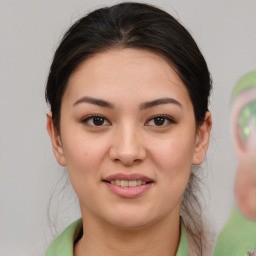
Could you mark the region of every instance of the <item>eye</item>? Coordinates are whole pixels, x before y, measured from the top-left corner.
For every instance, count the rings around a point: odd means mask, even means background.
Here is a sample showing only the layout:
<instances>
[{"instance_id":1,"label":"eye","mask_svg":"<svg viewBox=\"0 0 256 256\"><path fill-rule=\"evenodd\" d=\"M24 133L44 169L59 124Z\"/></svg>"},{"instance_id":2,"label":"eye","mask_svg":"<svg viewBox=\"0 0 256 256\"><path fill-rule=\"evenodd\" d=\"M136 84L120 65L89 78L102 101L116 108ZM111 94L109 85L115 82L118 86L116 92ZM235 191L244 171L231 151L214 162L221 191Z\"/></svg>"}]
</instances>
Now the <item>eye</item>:
<instances>
[{"instance_id":1,"label":"eye","mask_svg":"<svg viewBox=\"0 0 256 256\"><path fill-rule=\"evenodd\" d=\"M91 115L89 116L88 116L82 120L82 123L85 123L86 125L94 127L99 126L109 126L110 124L110 122L104 117L100 115Z\"/></svg>"},{"instance_id":2,"label":"eye","mask_svg":"<svg viewBox=\"0 0 256 256\"><path fill-rule=\"evenodd\" d=\"M151 118L147 121L145 125L150 126L156 126L160 127L162 126L166 126L172 123L174 123L175 125L176 122L172 117L164 115L159 115L155 116Z\"/></svg>"}]
</instances>

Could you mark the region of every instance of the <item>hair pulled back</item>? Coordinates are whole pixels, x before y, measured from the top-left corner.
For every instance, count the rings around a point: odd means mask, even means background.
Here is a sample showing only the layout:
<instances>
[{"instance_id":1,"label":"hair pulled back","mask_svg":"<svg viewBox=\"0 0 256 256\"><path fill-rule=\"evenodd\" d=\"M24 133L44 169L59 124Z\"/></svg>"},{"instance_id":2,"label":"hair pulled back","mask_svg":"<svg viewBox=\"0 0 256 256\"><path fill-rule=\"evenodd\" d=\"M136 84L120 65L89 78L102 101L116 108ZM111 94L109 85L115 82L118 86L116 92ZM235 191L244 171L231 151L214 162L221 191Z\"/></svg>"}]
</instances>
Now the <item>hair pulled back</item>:
<instances>
[{"instance_id":1,"label":"hair pulled back","mask_svg":"<svg viewBox=\"0 0 256 256\"><path fill-rule=\"evenodd\" d=\"M177 72L187 89L189 93L194 109L196 124L199 125L203 122L205 113L208 109L208 99L211 89L211 80L207 65L197 45L189 33L180 23L167 13L155 7L139 3L122 3L114 6L102 8L95 11L80 19L67 31L55 53L49 74L46 89L46 100L50 105L55 126L59 132L59 128L61 100L66 88L69 77L81 62L100 51L113 48L137 48L148 49L160 54L168 60L172 66Z\"/></svg>"},{"instance_id":2,"label":"hair pulled back","mask_svg":"<svg viewBox=\"0 0 256 256\"><path fill-rule=\"evenodd\" d=\"M55 53L49 74L45 94L46 100L50 105L53 120L56 130L60 133L60 113L62 97L66 89L69 78L74 71L83 61L97 53L108 49L119 48L129 48L146 49L154 52L165 58L176 71L186 87L193 105L196 125L200 126L204 120L205 114L208 110L208 104L211 87L211 78L205 60L193 38L185 28L174 18L169 14L160 9L146 4L138 3L121 3L111 7L107 7L96 10L83 17L74 24L70 28L65 34L60 44ZM201 208L195 192L196 180L197 178L192 171L189 183L183 197L181 212L182 217L192 242L196 255L202 255L202 221L200 220Z\"/></svg>"}]
</instances>

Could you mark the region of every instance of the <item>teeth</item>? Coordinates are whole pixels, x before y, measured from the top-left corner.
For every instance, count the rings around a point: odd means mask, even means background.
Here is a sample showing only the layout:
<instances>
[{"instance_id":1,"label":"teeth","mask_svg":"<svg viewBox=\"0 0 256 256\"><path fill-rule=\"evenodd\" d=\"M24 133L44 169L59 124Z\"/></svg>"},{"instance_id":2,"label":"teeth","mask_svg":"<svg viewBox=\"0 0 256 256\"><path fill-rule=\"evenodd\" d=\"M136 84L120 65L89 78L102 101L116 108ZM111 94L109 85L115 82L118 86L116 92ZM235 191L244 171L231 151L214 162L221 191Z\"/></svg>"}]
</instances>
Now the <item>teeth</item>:
<instances>
[{"instance_id":1,"label":"teeth","mask_svg":"<svg viewBox=\"0 0 256 256\"><path fill-rule=\"evenodd\" d=\"M121 180L121 186L123 187L127 187L129 183L128 182L127 180Z\"/></svg>"},{"instance_id":2,"label":"teeth","mask_svg":"<svg viewBox=\"0 0 256 256\"><path fill-rule=\"evenodd\" d=\"M135 181L131 181L127 182L129 183L129 187L135 187L137 184L136 180Z\"/></svg>"},{"instance_id":3,"label":"teeth","mask_svg":"<svg viewBox=\"0 0 256 256\"><path fill-rule=\"evenodd\" d=\"M143 185L147 184L146 183L146 181L138 180L133 180L129 181L125 180L112 180L110 183L114 185L116 185L124 187L133 187Z\"/></svg>"}]
</instances>

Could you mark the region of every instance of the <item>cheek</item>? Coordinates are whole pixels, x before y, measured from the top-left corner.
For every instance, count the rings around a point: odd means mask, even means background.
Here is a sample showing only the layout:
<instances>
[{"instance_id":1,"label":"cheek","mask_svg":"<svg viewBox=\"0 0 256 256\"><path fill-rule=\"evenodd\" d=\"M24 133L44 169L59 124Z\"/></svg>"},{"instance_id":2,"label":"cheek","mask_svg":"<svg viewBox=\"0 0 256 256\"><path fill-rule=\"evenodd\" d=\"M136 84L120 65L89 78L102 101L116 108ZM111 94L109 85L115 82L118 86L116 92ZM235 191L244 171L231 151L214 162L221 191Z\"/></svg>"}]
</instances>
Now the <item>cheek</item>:
<instances>
[{"instance_id":1,"label":"cheek","mask_svg":"<svg viewBox=\"0 0 256 256\"><path fill-rule=\"evenodd\" d=\"M97 161L99 163L104 155L106 150L105 144L106 146L105 140L99 136L95 135L91 135L85 132L82 128L76 128L75 126L73 130L72 126L70 127L65 127L62 132L62 138L64 153L65 158L68 166L78 167L80 166L84 168L84 166L90 167L90 165L94 165Z\"/></svg>"},{"instance_id":2,"label":"cheek","mask_svg":"<svg viewBox=\"0 0 256 256\"><path fill-rule=\"evenodd\" d=\"M73 136L72 140L65 140L64 147L65 158L66 158L68 172L71 184L80 201L86 203L86 207L89 207L94 204L97 199L97 193L94 192L97 191L97 187L101 182L101 167L105 151L101 140L102 144L97 144L97 141L92 142L91 138L83 138L78 134L75 136Z\"/></svg>"},{"instance_id":3,"label":"cheek","mask_svg":"<svg viewBox=\"0 0 256 256\"><path fill-rule=\"evenodd\" d=\"M101 178L100 174L101 166L104 160L107 150L106 144L103 139L98 139L94 136L89 136L82 132L75 132L71 133L67 130L68 131L62 133L62 137L64 153L65 159L66 159L67 167L71 182L78 195L80 191L87 190L87 193L92 188L92 184L95 184L95 180L96 182L100 182ZM70 134L75 134L71 136L64 136Z\"/></svg>"},{"instance_id":4,"label":"cheek","mask_svg":"<svg viewBox=\"0 0 256 256\"><path fill-rule=\"evenodd\" d=\"M160 171L160 172L171 177L169 178L174 178L185 173L190 171L192 164L193 155L194 151L194 138L190 137L180 136L174 136L176 137L165 139L158 143L153 143L154 147L149 150L151 153L152 159L155 163Z\"/></svg>"},{"instance_id":5,"label":"cheek","mask_svg":"<svg viewBox=\"0 0 256 256\"><path fill-rule=\"evenodd\" d=\"M182 195L188 182L190 176L192 164L194 145L194 137L182 137L184 138L178 136L172 139L167 140L167 139L158 144L155 144L155 147L151 149L152 160L154 161L154 165L156 166L158 171L156 173L158 181L161 186L162 194L166 201L170 202L170 205L177 203Z\"/></svg>"}]
</instances>

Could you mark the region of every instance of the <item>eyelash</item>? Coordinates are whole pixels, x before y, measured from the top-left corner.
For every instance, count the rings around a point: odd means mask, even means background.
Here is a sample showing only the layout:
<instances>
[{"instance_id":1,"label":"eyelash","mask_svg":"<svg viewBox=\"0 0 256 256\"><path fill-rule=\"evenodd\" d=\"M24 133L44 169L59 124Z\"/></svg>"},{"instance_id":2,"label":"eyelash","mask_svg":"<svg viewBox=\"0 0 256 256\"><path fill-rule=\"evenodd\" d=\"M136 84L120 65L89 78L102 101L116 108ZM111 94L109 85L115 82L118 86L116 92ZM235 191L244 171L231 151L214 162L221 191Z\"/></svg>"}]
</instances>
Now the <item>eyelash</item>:
<instances>
[{"instance_id":1,"label":"eyelash","mask_svg":"<svg viewBox=\"0 0 256 256\"><path fill-rule=\"evenodd\" d=\"M107 126L110 126L111 124L104 116L96 114L85 117L82 121L82 123L84 123L88 125L89 126L94 127L98 127L105 126L107 125L103 125L105 121L106 122L108 123ZM155 122L157 118L165 119L164 120L164 125L152 125L158 127L162 127L168 125L165 123L166 121L170 124L174 124L178 123L171 117L166 115L155 115L146 121L145 126L151 126L147 123L154 120ZM89 121L95 121L95 118L99 118L103 120L100 121L103 121L103 124L100 125L90 124Z\"/></svg>"},{"instance_id":2,"label":"eyelash","mask_svg":"<svg viewBox=\"0 0 256 256\"><path fill-rule=\"evenodd\" d=\"M166 121L170 124L175 124L177 123L176 120L175 120L171 117L167 115L156 115L152 117L146 122L146 124L148 127L149 125L148 126L147 123L151 122L149 121L155 120L155 122L157 118L165 119L164 120L165 123ZM162 125L153 125L157 127L162 127L168 125L166 124Z\"/></svg>"},{"instance_id":3,"label":"eyelash","mask_svg":"<svg viewBox=\"0 0 256 256\"><path fill-rule=\"evenodd\" d=\"M86 117L82 120L82 123L84 123L88 125L88 126L95 127L100 127L104 125L97 125L89 124L89 121L92 121L93 122L95 118L99 118L103 119L103 122L107 121L108 122L108 126L112 124L104 117L104 116L96 114L92 115L90 115Z\"/></svg>"}]
</instances>

